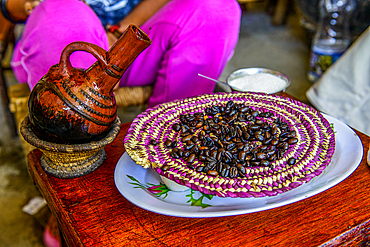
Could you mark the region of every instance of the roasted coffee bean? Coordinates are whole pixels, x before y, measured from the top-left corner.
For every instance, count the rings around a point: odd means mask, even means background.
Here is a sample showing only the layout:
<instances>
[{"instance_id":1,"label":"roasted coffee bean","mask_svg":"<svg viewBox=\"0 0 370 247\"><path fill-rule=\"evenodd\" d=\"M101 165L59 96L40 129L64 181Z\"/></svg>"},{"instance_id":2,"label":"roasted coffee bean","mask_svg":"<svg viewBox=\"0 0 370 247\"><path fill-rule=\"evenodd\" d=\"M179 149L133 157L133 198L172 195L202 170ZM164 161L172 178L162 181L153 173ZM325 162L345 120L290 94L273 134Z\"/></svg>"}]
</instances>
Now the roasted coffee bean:
<instances>
[{"instance_id":1,"label":"roasted coffee bean","mask_svg":"<svg viewBox=\"0 0 370 247\"><path fill-rule=\"evenodd\" d=\"M246 157L246 152L244 151L240 151L238 154L238 160L240 161L244 161Z\"/></svg>"},{"instance_id":2,"label":"roasted coffee bean","mask_svg":"<svg viewBox=\"0 0 370 247\"><path fill-rule=\"evenodd\" d=\"M224 165L224 166L221 172L221 176L226 177L228 177L229 173L230 167L229 165Z\"/></svg>"},{"instance_id":3,"label":"roasted coffee bean","mask_svg":"<svg viewBox=\"0 0 370 247\"><path fill-rule=\"evenodd\" d=\"M266 145L262 145L259 149L262 151L264 151L268 149L269 147Z\"/></svg>"},{"instance_id":4,"label":"roasted coffee bean","mask_svg":"<svg viewBox=\"0 0 370 247\"><path fill-rule=\"evenodd\" d=\"M229 152L231 151L225 151L225 153L224 154L227 159L231 160L233 157L232 153Z\"/></svg>"},{"instance_id":5,"label":"roasted coffee bean","mask_svg":"<svg viewBox=\"0 0 370 247\"><path fill-rule=\"evenodd\" d=\"M259 133L260 134L255 134L255 139L260 141L264 141L264 139L265 139L263 135Z\"/></svg>"},{"instance_id":6,"label":"roasted coffee bean","mask_svg":"<svg viewBox=\"0 0 370 247\"><path fill-rule=\"evenodd\" d=\"M251 113L253 117L257 117L259 114L259 112L257 111L252 111Z\"/></svg>"},{"instance_id":7,"label":"roasted coffee bean","mask_svg":"<svg viewBox=\"0 0 370 247\"><path fill-rule=\"evenodd\" d=\"M267 150L266 155L270 157L270 156L274 155L276 151L274 149L272 150Z\"/></svg>"},{"instance_id":8,"label":"roasted coffee bean","mask_svg":"<svg viewBox=\"0 0 370 247\"><path fill-rule=\"evenodd\" d=\"M233 108L235 104L234 103L233 101L228 101L226 105L227 108Z\"/></svg>"},{"instance_id":9,"label":"roasted coffee bean","mask_svg":"<svg viewBox=\"0 0 370 247\"><path fill-rule=\"evenodd\" d=\"M270 162L267 160L261 160L261 166L265 166L266 167L270 165Z\"/></svg>"},{"instance_id":10,"label":"roasted coffee bean","mask_svg":"<svg viewBox=\"0 0 370 247\"><path fill-rule=\"evenodd\" d=\"M284 142L288 140L288 138L286 137L280 137L279 140L280 142Z\"/></svg>"},{"instance_id":11,"label":"roasted coffee bean","mask_svg":"<svg viewBox=\"0 0 370 247\"><path fill-rule=\"evenodd\" d=\"M193 121L190 121L189 124L190 127L194 127L198 124L197 123L194 119Z\"/></svg>"},{"instance_id":12,"label":"roasted coffee bean","mask_svg":"<svg viewBox=\"0 0 370 247\"><path fill-rule=\"evenodd\" d=\"M266 122L264 122L261 127L266 130L269 130L270 128L269 124Z\"/></svg>"},{"instance_id":13,"label":"roasted coffee bean","mask_svg":"<svg viewBox=\"0 0 370 247\"><path fill-rule=\"evenodd\" d=\"M250 147L248 143L247 142L244 146L243 151L248 152L250 149Z\"/></svg>"},{"instance_id":14,"label":"roasted coffee bean","mask_svg":"<svg viewBox=\"0 0 370 247\"><path fill-rule=\"evenodd\" d=\"M176 123L176 124L173 125L172 128L174 130L177 132L180 131L181 127L180 125Z\"/></svg>"},{"instance_id":15,"label":"roasted coffee bean","mask_svg":"<svg viewBox=\"0 0 370 247\"><path fill-rule=\"evenodd\" d=\"M235 128L231 127L229 132L231 137L233 138L236 137L237 134Z\"/></svg>"},{"instance_id":16,"label":"roasted coffee bean","mask_svg":"<svg viewBox=\"0 0 370 247\"><path fill-rule=\"evenodd\" d=\"M185 150L183 156L184 157L186 158L190 156L191 152L189 150Z\"/></svg>"},{"instance_id":17,"label":"roasted coffee bean","mask_svg":"<svg viewBox=\"0 0 370 247\"><path fill-rule=\"evenodd\" d=\"M207 157L203 155L199 155L198 159L201 161L206 161Z\"/></svg>"},{"instance_id":18,"label":"roasted coffee bean","mask_svg":"<svg viewBox=\"0 0 370 247\"><path fill-rule=\"evenodd\" d=\"M277 158L276 154L271 155L268 159L270 161L275 161Z\"/></svg>"},{"instance_id":19,"label":"roasted coffee bean","mask_svg":"<svg viewBox=\"0 0 370 247\"><path fill-rule=\"evenodd\" d=\"M264 135L265 138L267 139L271 138L271 136L270 132L266 131Z\"/></svg>"},{"instance_id":20,"label":"roasted coffee bean","mask_svg":"<svg viewBox=\"0 0 370 247\"><path fill-rule=\"evenodd\" d=\"M279 144L279 141L277 139L273 139L271 142L271 145L275 146Z\"/></svg>"},{"instance_id":21,"label":"roasted coffee bean","mask_svg":"<svg viewBox=\"0 0 370 247\"><path fill-rule=\"evenodd\" d=\"M181 132L183 132L183 133L188 131L189 130L189 126L184 124L181 126Z\"/></svg>"},{"instance_id":22,"label":"roasted coffee bean","mask_svg":"<svg viewBox=\"0 0 370 247\"><path fill-rule=\"evenodd\" d=\"M281 122L280 124L280 128L284 129L288 128L288 124L285 122Z\"/></svg>"},{"instance_id":23,"label":"roasted coffee bean","mask_svg":"<svg viewBox=\"0 0 370 247\"><path fill-rule=\"evenodd\" d=\"M289 148L289 144L286 142L284 142L281 148L284 150L287 150Z\"/></svg>"},{"instance_id":24,"label":"roasted coffee bean","mask_svg":"<svg viewBox=\"0 0 370 247\"><path fill-rule=\"evenodd\" d=\"M288 132L282 132L280 135L280 137L285 137L290 133Z\"/></svg>"},{"instance_id":25,"label":"roasted coffee bean","mask_svg":"<svg viewBox=\"0 0 370 247\"><path fill-rule=\"evenodd\" d=\"M272 139L272 137L268 137L270 138L265 138L265 140L263 140L263 144L265 144L266 145L271 143Z\"/></svg>"},{"instance_id":26,"label":"roasted coffee bean","mask_svg":"<svg viewBox=\"0 0 370 247\"><path fill-rule=\"evenodd\" d=\"M198 146L194 146L190 151L195 154L198 155L199 153L199 147Z\"/></svg>"},{"instance_id":27,"label":"roasted coffee bean","mask_svg":"<svg viewBox=\"0 0 370 247\"><path fill-rule=\"evenodd\" d=\"M170 156L176 159L180 158L180 157L176 150L172 150L170 153Z\"/></svg>"},{"instance_id":28,"label":"roasted coffee bean","mask_svg":"<svg viewBox=\"0 0 370 247\"><path fill-rule=\"evenodd\" d=\"M221 129L213 129L212 131L215 135L219 136L221 133Z\"/></svg>"},{"instance_id":29,"label":"roasted coffee bean","mask_svg":"<svg viewBox=\"0 0 370 247\"><path fill-rule=\"evenodd\" d=\"M296 131L293 130L292 132L291 130L287 137L291 138L296 136Z\"/></svg>"},{"instance_id":30,"label":"roasted coffee bean","mask_svg":"<svg viewBox=\"0 0 370 247\"><path fill-rule=\"evenodd\" d=\"M204 167L202 166L198 166L198 168L197 166L195 170L198 172L202 172L204 169Z\"/></svg>"},{"instance_id":31,"label":"roasted coffee bean","mask_svg":"<svg viewBox=\"0 0 370 247\"><path fill-rule=\"evenodd\" d=\"M213 159L217 160L217 154L218 154L217 150L212 150L210 154L210 155Z\"/></svg>"},{"instance_id":32,"label":"roasted coffee bean","mask_svg":"<svg viewBox=\"0 0 370 247\"><path fill-rule=\"evenodd\" d=\"M195 166L193 165L187 165L188 168L194 170L195 168Z\"/></svg>"},{"instance_id":33,"label":"roasted coffee bean","mask_svg":"<svg viewBox=\"0 0 370 247\"><path fill-rule=\"evenodd\" d=\"M205 140L207 143L212 143L213 146L214 142L212 138L207 136L206 135Z\"/></svg>"},{"instance_id":34,"label":"roasted coffee bean","mask_svg":"<svg viewBox=\"0 0 370 247\"><path fill-rule=\"evenodd\" d=\"M195 128L201 128L204 124L204 122L202 121L200 121L196 123Z\"/></svg>"},{"instance_id":35,"label":"roasted coffee bean","mask_svg":"<svg viewBox=\"0 0 370 247\"><path fill-rule=\"evenodd\" d=\"M239 150L243 150L244 148L244 144L241 142L240 142L236 144L236 149Z\"/></svg>"},{"instance_id":36,"label":"roasted coffee bean","mask_svg":"<svg viewBox=\"0 0 370 247\"><path fill-rule=\"evenodd\" d=\"M168 165L163 165L161 168L162 171L166 171L170 169L170 166Z\"/></svg>"},{"instance_id":37,"label":"roasted coffee bean","mask_svg":"<svg viewBox=\"0 0 370 247\"><path fill-rule=\"evenodd\" d=\"M288 159L287 163L290 165L294 165L296 162L295 158L291 158L289 159Z\"/></svg>"},{"instance_id":38,"label":"roasted coffee bean","mask_svg":"<svg viewBox=\"0 0 370 247\"><path fill-rule=\"evenodd\" d=\"M280 159L283 157L284 153L284 151L283 150L279 150L277 153L277 158Z\"/></svg>"},{"instance_id":39,"label":"roasted coffee bean","mask_svg":"<svg viewBox=\"0 0 370 247\"><path fill-rule=\"evenodd\" d=\"M206 159L207 161L212 163L216 163L218 161L216 159L210 156L209 155Z\"/></svg>"},{"instance_id":40,"label":"roasted coffee bean","mask_svg":"<svg viewBox=\"0 0 370 247\"><path fill-rule=\"evenodd\" d=\"M260 164L260 161L252 161L249 163L253 166L260 166L261 162Z\"/></svg>"},{"instance_id":41,"label":"roasted coffee bean","mask_svg":"<svg viewBox=\"0 0 370 247\"><path fill-rule=\"evenodd\" d=\"M235 143L232 143L226 146L226 150L231 150L235 148L236 147Z\"/></svg>"},{"instance_id":42,"label":"roasted coffee bean","mask_svg":"<svg viewBox=\"0 0 370 247\"><path fill-rule=\"evenodd\" d=\"M223 153L218 151L216 156L216 160L219 161L221 161L223 157Z\"/></svg>"},{"instance_id":43,"label":"roasted coffee bean","mask_svg":"<svg viewBox=\"0 0 370 247\"><path fill-rule=\"evenodd\" d=\"M215 170L208 170L207 174L213 176L217 176L218 174L219 173Z\"/></svg>"},{"instance_id":44,"label":"roasted coffee bean","mask_svg":"<svg viewBox=\"0 0 370 247\"><path fill-rule=\"evenodd\" d=\"M245 168L242 164L238 163L237 165L236 163L236 166L241 173L245 174L246 172Z\"/></svg>"},{"instance_id":45,"label":"roasted coffee bean","mask_svg":"<svg viewBox=\"0 0 370 247\"><path fill-rule=\"evenodd\" d=\"M171 141L167 139L164 144L167 148L170 148L172 144L172 142Z\"/></svg>"},{"instance_id":46,"label":"roasted coffee bean","mask_svg":"<svg viewBox=\"0 0 370 247\"><path fill-rule=\"evenodd\" d=\"M184 156L183 155L184 151L182 149L178 149L177 151L177 155L178 154L180 158Z\"/></svg>"},{"instance_id":47,"label":"roasted coffee bean","mask_svg":"<svg viewBox=\"0 0 370 247\"><path fill-rule=\"evenodd\" d=\"M246 112L249 110L249 107L244 106L244 107L239 108L239 112L245 113Z\"/></svg>"},{"instance_id":48,"label":"roasted coffee bean","mask_svg":"<svg viewBox=\"0 0 370 247\"><path fill-rule=\"evenodd\" d=\"M193 163L195 159L196 155L194 154L190 154L187 160L186 161L186 162L191 163Z\"/></svg>"},{"instance_id":49,"label":"roasted coffee bean","mask_svg":"<svg viewBox=\"0 0 370 247\"><path fill-rule=\"evenodd\" d=\"M205 168L207 171L210 170L214 170L215 166L216 168L217 163L213 162L208 163L205 167Z\"/></svg>"},{"instance_id":50,"label":"roasted coffee bean","mask_svg":"<svg viewBox=\"0 0 370 247\"><path fill-rule=\"evenodd\" d=\"M186 147L185 148L189 150L193 148L195 145L196 144L188 144L184 146Z\"/></svg>"},{"instance_id":51,"label":"roasted coffee bean","mask_svg":"<svg viewBox=\"0 0 370 247\"><path fill-rule=\"evenodd\" d=\"M232 178L236 178L238 175L238 171L237 167L231 167L229 173L229 177Z\"/></svg>"},{"instance_id":52,"label":"roasted coffee bean","mask_svg":"<svg viewBox=\"0 0 370 247\"><path fill-rule=\"evenodd\" d=\"M192 138L190 140L194 143L198 142L198 140L199 140L197 136L192 136Z\"/></svg>"},{"instance_id":53,"label":"roasted coffee bean","mask_svg":"<svg viewBox=\"0 0 370 247\"><path fill-rule=\"evenodd\" d=\"M184 143L190 140L192 139L190 138L194 137L190 134L186 136L181 139L182 142Z\"/></svg>"},{"instance_id":54,"label":"roasted coffee bean","mask_svg":"<svg viewBox=\"0 0 370 247\"><path fill-rule=\"evenodd\" d=\"M218 173L221 173L223 169L223 164L222 163L218 163L216 166L216 171L217 169Z\"/></svg>"},{"instance_id":55,"label":"roasted coffee bean","mask_svg":"<svg viewBox=\"0 0 370 247\"><path fill-rule=\"evenodd\" d=\"M189 140L185 143L187 146L194 145L194 144L195 143L190 140Z\"/></svg>"},{"instance_id":56,"label":"roasted coffee bean","mask_svg":"<svg viewBox=\"0 0 370 247\"><path fill-rule=\"evenodd\" d=\"M239 177L244 178L245 177L245 173L241 173L239 170L238 173Z\"/></svg>"},{"instance_id":57,"label":"roasted coffee bean","mask_svg":"<svg viewBox=\"0 0 370 247\"><path fill-rule=\"evenodd\" d=\"M151 141L150 139L150 144L153 145L157 145L158 144L156 140L152 139Z\"/></svg>"},{"instance_id":58,"label":"roasted coffee bean","mask_svg":"<svg viewBox=\"0 0 370 247\"><path fill-rule=\"evenodd\" d=\"M264 153L260 153L262 152L256 154L256 158L260 160L263 160L267 158L267 155Z\"/></svg>"},{"instance_id":59,"label":"roasted coffee bean","mask_svg":"<svg viewBox=\"0 0 370 247\"><path fill-rule=\"evenodd\" d=\"M238 113L238 110L234 109L230 111L229 116L233 116Z\"/></svg>"},{"instance_id":60,"label":"roasted coffee bean","mask_svg":"<svg viewBox=\"0 0 370 247\"><path fill-rule=\"evenodd\" d=\"M288 139L288 144L290 145L294 144L298 142L298 139L296 138L292 138Z\"/></svg>"},{"instance_id":61,"label":"roasted coffee bean","mask_svg":"<svg viewBox=\"0 0 370 247\"><path fill-rule=\"evenodd\" d=\"M243 132L243 136L247 141L250 137L249 133L245 132Z\"/></svg>"},{"instance_id":62,"label":"roasted coffee bean","mask_svg":"<svg viewBox=\"0 0 370 247\"><path fill-rule=\"evenodd\" d=\"M251 125L250 128L250 130L255 131L259 130L260 128L260 126L258 125Z\"/></svg>"},{"instance_id":63,"label":"roasted coffee bean","mask_svg":"<svg viewBox=\"0 0 370 247\"><path fill-rule=\"evenodd\" d=\"M254 122L256 123L254 124L261 125L264 123L262 120L258 119Z\"/></svg>"}]
</instances>

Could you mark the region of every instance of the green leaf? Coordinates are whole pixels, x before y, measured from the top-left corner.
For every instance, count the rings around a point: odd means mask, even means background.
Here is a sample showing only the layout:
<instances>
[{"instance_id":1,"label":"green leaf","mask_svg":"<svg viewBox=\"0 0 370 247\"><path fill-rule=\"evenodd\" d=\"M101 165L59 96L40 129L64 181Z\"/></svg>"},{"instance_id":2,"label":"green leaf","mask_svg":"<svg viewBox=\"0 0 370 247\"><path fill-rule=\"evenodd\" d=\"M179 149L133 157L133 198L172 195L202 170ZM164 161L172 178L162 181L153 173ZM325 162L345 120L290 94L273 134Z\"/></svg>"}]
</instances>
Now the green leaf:
<instances>
[{"instance_id":1,"label":"green leaf","mask_svg":"<svg viewBox=\"0 0 370 247\"><path fill-rule=\"evenodd\" d=\"M191 188L190 194L186 195L186 197L190 197L190 198L187 202L187 203L191 203L191 206L201 206L202 208L203 209L211 206L211 205L203 203L203 199L206 198L210 200L213 198L213 195L205 194L201 192L199 193L203 194L197 199L196 200L193 196L194 194L194 190L192 189Z\"/></svg>"}]
</instances>

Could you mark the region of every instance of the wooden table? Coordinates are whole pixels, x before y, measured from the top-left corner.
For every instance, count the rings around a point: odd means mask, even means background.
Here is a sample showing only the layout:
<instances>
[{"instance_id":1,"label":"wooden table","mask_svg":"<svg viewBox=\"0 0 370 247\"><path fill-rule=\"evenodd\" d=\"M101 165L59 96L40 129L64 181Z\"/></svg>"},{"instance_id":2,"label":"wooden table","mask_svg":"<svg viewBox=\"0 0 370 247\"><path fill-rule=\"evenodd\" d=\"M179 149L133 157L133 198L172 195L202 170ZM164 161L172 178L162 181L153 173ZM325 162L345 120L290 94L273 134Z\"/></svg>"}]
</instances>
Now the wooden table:
<instances>
[{"instance_id":1,"label":"wooden table","mask_svg":"<svg viewBox=\"0 0 370 247\"><path fill-rule=\"evenodd\" d=\"M370 169L366 163L366 157L369 147L370 137L358 132L364 147L364 156L357 170L341 183L317 195L295 203L265 211L235 216L208 218L184 218L160 215L140 208L127 201L118 191L114 182L114 170L119 159L124 152L123 139L130 124L123 124L120 133L114 142L106 147L107 159L97 170L87 175L73 179L59 179L45 173L40 164L41 151L37 150L30 152L28 156L28 166L31 176L46 200L52 212L57 218L66 243L71 246L205 246L316 246L324 244L324 246L335 246L345 242L350 246L364 246L370 243Z\"/></svg>"}]
</instances>

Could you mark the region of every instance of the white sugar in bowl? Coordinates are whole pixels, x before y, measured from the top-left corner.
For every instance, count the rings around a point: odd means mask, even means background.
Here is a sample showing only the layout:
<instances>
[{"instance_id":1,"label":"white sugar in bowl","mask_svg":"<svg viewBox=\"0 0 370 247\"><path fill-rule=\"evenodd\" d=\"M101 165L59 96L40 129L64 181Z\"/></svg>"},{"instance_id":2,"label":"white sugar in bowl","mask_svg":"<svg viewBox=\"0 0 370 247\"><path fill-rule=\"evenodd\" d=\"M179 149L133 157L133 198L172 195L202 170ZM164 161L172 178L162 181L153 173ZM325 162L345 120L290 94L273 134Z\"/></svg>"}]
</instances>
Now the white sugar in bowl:
<instances>
[{"instance_id":1,"label":"white sugar in bowl","mask_svg":"<svg viewBox=\"0 0 370 247\"><path fill-rule=\"evenodd\" d=\"M290 84L290 79L285 75L277 71L265 68L245 68L234 71L226 79L228 85L231 87L232 91L255 92L260 92L270 94L280 94L285 91Z\"/></svg>"}]
</instances>

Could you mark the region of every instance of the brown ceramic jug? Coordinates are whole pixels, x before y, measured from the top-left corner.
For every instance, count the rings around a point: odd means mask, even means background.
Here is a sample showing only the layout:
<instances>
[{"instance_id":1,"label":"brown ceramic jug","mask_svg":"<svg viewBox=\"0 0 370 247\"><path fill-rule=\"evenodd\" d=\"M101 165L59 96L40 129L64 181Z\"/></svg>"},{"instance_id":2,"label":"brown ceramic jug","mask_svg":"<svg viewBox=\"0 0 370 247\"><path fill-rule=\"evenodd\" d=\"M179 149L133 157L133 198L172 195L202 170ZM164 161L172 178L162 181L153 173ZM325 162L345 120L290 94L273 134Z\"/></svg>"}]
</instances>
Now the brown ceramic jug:
<instances>
[{"instance_id":1,"label":"brown ceramic jug","mask_svg":"<svg viewBox=\"0 0 370 247\"><path fill-rule=\"evenodd\" d=\"M141 52L151 44L151 40L144 32L132 24L107 52L103 49L93 44L82 42L74 42L66 46L62 52L59 64L52 66L46 75L36 84L31 93L29 101L29 117L32 125L32 129L39 138L46 141L60 143L83 143L98 140L108 133L117 117L117 107L113 93L113 89L120 79L125 71ZM85 70L72 67L69 58L74 51L84 51L92 54L97 60L92 66Z\"/></svg>"}]
</instances>

